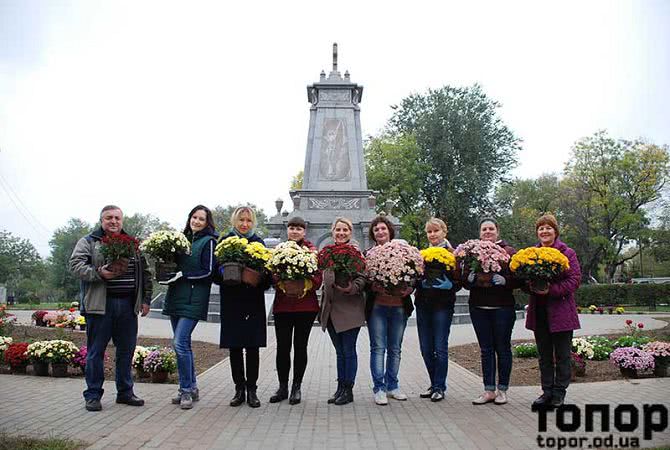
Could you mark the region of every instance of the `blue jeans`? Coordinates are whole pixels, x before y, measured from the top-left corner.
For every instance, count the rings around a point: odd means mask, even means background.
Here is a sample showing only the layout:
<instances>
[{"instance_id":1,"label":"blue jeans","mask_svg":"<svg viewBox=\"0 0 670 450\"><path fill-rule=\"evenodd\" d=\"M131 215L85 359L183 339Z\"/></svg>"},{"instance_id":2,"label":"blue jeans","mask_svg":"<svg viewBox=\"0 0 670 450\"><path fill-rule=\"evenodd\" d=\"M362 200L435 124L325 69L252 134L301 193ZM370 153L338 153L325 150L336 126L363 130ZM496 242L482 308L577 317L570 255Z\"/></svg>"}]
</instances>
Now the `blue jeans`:
<instances>
[{"instance_id":1,"label":"blue jeans","mask_svg":"<svg viewBox=\"0 0 670 450\"><path fill-rule=\"evenodd\" d=\"M87 356L85 374L87 389L83 392L85 400L99 399L103 396L104 368L104 356L106 348L111 338L116 348L116 368L115 373L117 393L117 398L126 398L133 395L133 381L131 371L131 363L136 344L138 328L137 316L134 311L134 299L128 298L107 298L106 303L105 315L90 314L86 315L87 327Z\"/></svg>"},{"instance_id":2,"label":"blue jeans","mask_svg":"<svg viewBox=\"0 0 670 450\"><path fill-rule=\"evenodd\" d=\"M447 387L446 382L448 371L448 342L452 320L454 312L454 306L450 305L444 308L436 309L430 306L422 305L417 305L416 310L416 321L421 352L430 380L432 389L438 389L446 393Z\"/></svg>"},{"instance_id":3,"label":"blue jeans","mask_svg":"<svg viewBox=\"0 0 670 450\"><path fill-rule=\"evenodd\" d=\"M346 383L354 384L357 371L357 359L356 344L360 327L355 328L338 333L336 332L332 323L329 321L327 328L330 337L336 351L337 359L337 377L338 381Z\"/></svg>"},{"instance_id":4,"label":"blue jeans","mask_svg":"<svg viewBox=\"0 0 670 450\"><path fill-rule=\"evenodd\" d=\"M176 353L180 392L189 393L193 391L197 388L195 367L194 364L194 357L191 345L191 335L198 322L197 320L183 317L169 316L174 334L173 347Z\"/></svg>"},{"instance_id":5,"label":"blue jeans","mask_svg":"<svg viewBox=\"0 0 670 450\"><path fill-rule=\"evenodd\" d=\"M481 353L481 361L484 386L486 391L496 391L496 360L497 358L498 389L504 392L508 389L512 364L511 336L516 317L513 306L494 309L486 309L470 306L470 314L480 347Z\"/></svg>"},{"instance_id":6,"label":"blue jeans","mask_svg":"<svg viewBox=\"0 0 670 450\"><path fill-rule=\"evenodd\" d=\"M394 390L398 388L398 374L400 363L402 342L407 322L407 317L402 306L396 307L384 306L375 304L368 320L368 329L370 337L371 354L370 359L370 368L374 384L373 392ZM384 365L385 352L386 354L386 371Z\"/></svg>"}]
</instances>

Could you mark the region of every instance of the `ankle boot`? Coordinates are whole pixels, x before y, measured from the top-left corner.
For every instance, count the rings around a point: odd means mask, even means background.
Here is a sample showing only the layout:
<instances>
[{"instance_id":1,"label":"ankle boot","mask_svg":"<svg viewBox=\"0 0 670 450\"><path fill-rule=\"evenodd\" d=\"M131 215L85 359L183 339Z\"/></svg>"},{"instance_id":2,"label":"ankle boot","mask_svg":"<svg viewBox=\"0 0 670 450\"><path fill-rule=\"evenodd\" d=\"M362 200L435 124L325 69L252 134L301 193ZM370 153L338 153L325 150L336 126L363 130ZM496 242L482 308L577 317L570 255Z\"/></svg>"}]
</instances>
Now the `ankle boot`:
<instances>
[{"instance_id":1,"label":"ankle boot","mask_svg":"<svg viewBox=\"0 0 670 450\"><path fill-rule=\"evenodd\" d=\"M354 401L353 392L353 383L345 383L342 394L335 400L334 405L344 405L350 403Z\"/></svg>"},{"instance_id":2,"label":"ankle boot","mask_svg":"<svg viewBox=\"0 0 670 450\"><path fill-rule=\"evenodd\" d=\"M235 407L240 406L245 400L245 387L243 386L236 386L236 390L234 396L230 402L230 406Z\"/></svg>"},{"instance_id":3,"label":"ankle boot","mask_svg":"<svg viewBox=\"0 0 670 450\"><path fill-rule=\"evenodd\" d=\"M336 399L341 395L344 388L344 383L338 379L337 388L335 392L332 396L333 397L329 398L327 403L330 404L335 403Z\"/></svg>"},{"instance_id":4,"label":"ankle boot","mask_svg":"<svg viewBox=\"0 0 670 450\"><path fill-rule=\"evenodd\" d=\"M256 394L256 388L247 388L247 403L250 407L255 408L261 407L261 403Z\"/></svg>"},{"instance_id":5,"label":"ankle boot","mask_svg":"<svg viewBox=\"0 0 670 450\"><path fill-rule=\"evenodd\" d=\"M292 385L289 401L289 404L293 405L298 404L301 402L301 384L300 382L296 382L294 381Z\"/></svg>"},{"instance_id":6,"label":"ankle boot","mask_svg":"<svg viewBox=\"0 0 670 450\"><path fill-rule=\"evenodd\" d=\"M281 401L287 399L289 395L288 390L288 383L284 383L280 382L279 387L273 396L272 395L269 401L271 403L276 403Z\"/></svg>"}]
</instances>

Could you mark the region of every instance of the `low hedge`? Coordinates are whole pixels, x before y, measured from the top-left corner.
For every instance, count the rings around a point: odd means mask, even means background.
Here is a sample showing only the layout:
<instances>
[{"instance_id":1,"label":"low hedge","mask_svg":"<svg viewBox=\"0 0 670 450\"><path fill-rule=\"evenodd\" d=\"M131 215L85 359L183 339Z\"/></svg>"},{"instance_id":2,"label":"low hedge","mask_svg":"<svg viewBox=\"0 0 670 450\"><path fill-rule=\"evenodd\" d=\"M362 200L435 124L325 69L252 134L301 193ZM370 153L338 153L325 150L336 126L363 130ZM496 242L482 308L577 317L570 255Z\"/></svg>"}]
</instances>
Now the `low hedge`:
<instances>
[{"instance_id":1,"label":"low hedge","mask_svg":"<svg viewBox=\"0 0 670 450\"><path fill-rule=\"evenodd\" d=\"M601 285L582 285L577 291L575 297L577 305L584 307L592 305L600 306L631 305L648 306L653 309L657 304L665 304L670 303L670 284L603 284ZM518 304L524 305L528 303L528 295L518 289L514 294Z\"/></svg>"}]
</instances>

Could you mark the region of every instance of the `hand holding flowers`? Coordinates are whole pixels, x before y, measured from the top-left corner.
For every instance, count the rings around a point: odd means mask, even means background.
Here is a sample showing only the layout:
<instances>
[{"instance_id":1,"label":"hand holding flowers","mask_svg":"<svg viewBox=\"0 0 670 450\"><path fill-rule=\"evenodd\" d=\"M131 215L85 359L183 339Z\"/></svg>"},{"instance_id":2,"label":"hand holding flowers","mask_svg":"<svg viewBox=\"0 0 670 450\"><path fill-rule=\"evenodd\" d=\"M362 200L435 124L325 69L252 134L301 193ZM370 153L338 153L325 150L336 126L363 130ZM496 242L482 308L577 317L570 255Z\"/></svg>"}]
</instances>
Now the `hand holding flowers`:
<instances>
[{"instance_id":1,"label":"hand holding flowers","mask_svg":"<svg viewBox=\"0 0 670 450\"><path fill-rule=\"evenodd\" d=\"M549 282L555 280L560 274L569 269L569 262L566 256L556 249L549 247L530 247L518 251L511 259L510 264L510 269L517 278L528 281L530 285L530 289L537 294L544 295L548 293Z\"/></svg>"}]
</instances>

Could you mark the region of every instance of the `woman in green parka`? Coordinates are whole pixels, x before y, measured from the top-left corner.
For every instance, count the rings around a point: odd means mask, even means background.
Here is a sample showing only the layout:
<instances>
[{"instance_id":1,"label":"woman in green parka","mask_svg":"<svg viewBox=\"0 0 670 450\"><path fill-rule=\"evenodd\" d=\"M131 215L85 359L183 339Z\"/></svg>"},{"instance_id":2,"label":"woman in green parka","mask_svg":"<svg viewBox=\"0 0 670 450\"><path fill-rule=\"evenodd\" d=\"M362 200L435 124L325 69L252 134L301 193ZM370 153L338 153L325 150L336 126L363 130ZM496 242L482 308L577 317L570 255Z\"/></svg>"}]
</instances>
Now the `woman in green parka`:
<instances>
[{"instance_id":1,"label":"woman in green parka","mask_svg":"<svg viewBox=\"0 0 670 450\"><path fill-rule=\"evenodd\" d=\"M191 409L194 401L199 399L199 391L197 385L193 354L191 344L191 336L199 320L207 320L210 290L212 282L212 275L216 270L214 252L217 237L211 211L202 204L191 209L184 233L191 243L191 254L177 256L178 272L164 284L169 284L162 313L169 316L174 334L173 346L176 354L179 379L179 392L172 400L172 404L179 404L182 409Z\"/></svg>"}]
</instances>

